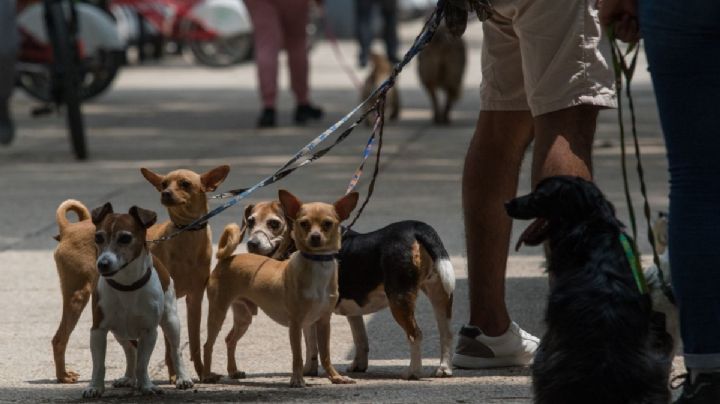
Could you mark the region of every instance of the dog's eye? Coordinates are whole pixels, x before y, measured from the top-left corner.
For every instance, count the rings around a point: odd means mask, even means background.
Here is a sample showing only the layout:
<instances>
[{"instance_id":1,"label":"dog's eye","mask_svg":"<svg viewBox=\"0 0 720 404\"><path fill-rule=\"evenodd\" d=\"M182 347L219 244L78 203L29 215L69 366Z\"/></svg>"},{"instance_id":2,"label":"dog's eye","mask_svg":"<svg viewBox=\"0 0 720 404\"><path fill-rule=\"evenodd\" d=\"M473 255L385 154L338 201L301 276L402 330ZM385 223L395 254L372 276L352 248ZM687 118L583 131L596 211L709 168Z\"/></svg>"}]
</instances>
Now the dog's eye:
<instances>
[{"instance_id":1,"label":"dog's eye","mask_svg":"<svg viewBox=\"0 0 720 404\"><path fill-rule=\"evenodd\" d=\"M165 189L169 186L169 182L166 180L161 183L162 188Z\"/></svg>"},{"instance_id":2,"label":"dog's eye","mask_svg":"<svg viewBox=\"0 0 720 404\"><path fill-rule=\"evenodd\" d=\"M105 240L105 238L103 234L101 233L96 233L95 236L95 242L98 244L103 244Z\"/></svg>"},{"instance_id":3,"label":"dog's eye","mask_svg":"<svg viewBox=\"0 0 720 404\"><path fill-rule=\"evenodd\" d=\"M191 187L191 183L190 182L186 180L182 180L181 182L180 180L180 186L184 189L189 189Z\"/></svg>"},{"instance_id":4,"label":"dog's eye","mask_svg":"<svg viewBox=\"0 0 720 404\"><path fill-rule=\"evenodd\" d=\"M304 231L307 232L309 231L311 226L309 221L305 220L301 221L300 220L299 224Z\"/></svg>"},{"instance_id":5,"label":"dog's eye","mask_svg":"<svg viewBox=\"0 0 720 404\"><path fill-rule=\"evenodd\" d=\"M279 221L275 219L272 219L267 221L267 226L272 230L278 230L280 227L280 223Z\"/></svg>"},{"instance_id":6,"label":"dog's eye","mask_svg":"<svg viewBox=\"0 0 720 404\"><path fill-rule=\"evenodd\" d=\"M118 238L117 240L118 244L129 244L132 240L132 236L128 234L121 234Z\"/></svg>"},{"instance_id":7,"label":"dog's eye","mask_svg":"<svg viewBox=\"0 0 720 404\"><path fill-rule=\"evenodd\" d=\"M331 229L334 223L333 222L329 220L324 220L326 221L323 221L321 226L322 226L323 231L327 231Z\"/></svg>"},{"instance_id":8,"label":"dog's eye","mask_svg":"<svg viewBox=\"0 0 720 404\"><path fill-rule=\"evenodd\" d=\"M255 223L255 218L253 217L251 217L247 219L247 224L249 228L250 228L254 227Z\"/></svg>"}]
</instances>

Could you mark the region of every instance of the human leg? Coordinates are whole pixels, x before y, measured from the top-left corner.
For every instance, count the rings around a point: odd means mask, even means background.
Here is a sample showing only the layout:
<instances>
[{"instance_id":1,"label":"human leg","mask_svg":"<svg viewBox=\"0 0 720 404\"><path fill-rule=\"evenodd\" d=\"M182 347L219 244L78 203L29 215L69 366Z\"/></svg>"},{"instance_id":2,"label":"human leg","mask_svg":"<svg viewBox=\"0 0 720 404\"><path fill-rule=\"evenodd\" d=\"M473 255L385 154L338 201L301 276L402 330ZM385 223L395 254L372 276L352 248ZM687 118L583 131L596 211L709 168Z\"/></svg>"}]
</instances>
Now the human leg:
<instances>
[{"instance_id":1,"label":"human leg","mask_svg":"<svg viewBox=\"0 0 720 404\"><path fill-rule=\"evenodd\" d=\"M372 39L373 39L372 22L372 11L375 0L355 0L355 22L356 36L358 41L359 49L358 59L360 67L365 67L368 61Z\"/></svg>"},{"instance_id":2,"label":"human leg","mask_svg":"<svg viewBox=\"0 0 720 404\"><path fill-rule=\"evenodd\" d=\"M398 20L397 0L381 0L381 11L384 23L383 26L383 35L388 58L393 64L399 62L397 53L398 47L397 18Z\"/></svg>"},{"instance_id":3,"label":"human leg","mask_svg":"<svg viewBox=\"0 0 720 404\"><path fill-rule=\"evenodd\" d=\"M15 12L15 1L2 1L0 4L0 144L4 145L10 143L14 136L14 126L10 117L9 102L15 82L15 68L17 49L17 30Z\"/></svg>"},{"instance_id":4,"label":"human leg","mask_svg":"<svg viewBox=\"0 0 720 404\"><path fill-rule=\"evenodd\" d=\"M678 304L685 362L690 374L678 403L720 403L720 278L720 252L711 247L718 241L720 190L720 165L717 159L717 151L720 147L720 139L717 135L720 118L715 100L720 94L720 22L715 18L720 12L720 4L693 0L679 4L668 1L640 1L641 27L646 44L646 52L657 100L658 110L667 148L670 177L670 200L669 245L673 287Z\"/></svg>"}]
</instances>

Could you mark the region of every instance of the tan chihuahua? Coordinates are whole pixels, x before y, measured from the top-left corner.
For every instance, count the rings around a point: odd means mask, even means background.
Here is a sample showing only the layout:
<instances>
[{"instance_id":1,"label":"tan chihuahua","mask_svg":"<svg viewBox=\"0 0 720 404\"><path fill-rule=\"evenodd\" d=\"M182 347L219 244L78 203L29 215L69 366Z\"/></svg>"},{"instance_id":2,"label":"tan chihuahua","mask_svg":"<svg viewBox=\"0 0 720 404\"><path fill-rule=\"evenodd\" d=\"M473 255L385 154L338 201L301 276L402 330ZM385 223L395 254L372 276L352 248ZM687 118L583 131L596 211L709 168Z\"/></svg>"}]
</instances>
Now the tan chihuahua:
<instances>
[{"instance_id":1,"label":"tan chihuahua","mask_svg":"<svg viewBox=\"0 0 720 404\"><path fill-rule=\"evenodd\" d=\"M351 192L331 205L319 202L303 204L291 193L280 189L279 200L287 217L294 221L292 236L298 250L285 262L254 254L239 254L221 259L211 274L207 288L209 304L207 327L208 336L204 348L204 381L213 382L220 378L211 372L213 347L229 308L238 303L250 308L258 306L271 318L279 324L289 327L290 343L293 357L290 387L304 387L302 349L302 332L315 325L317 329L321 362L331 382L335 384L354 383L352 379L340 375L332 365L329 352L330 318L337 303L339 294L336 256L341 246L341 234L340 223L348 217L358 202L358 193Z\"/></svg>"},{"instance_id":2,"label":"tan chihuahua","mask_svg":"<svg viewBox=\"0 0 720 404\"><path fill-rule=\"evenodd\" d=\"M174 282L177 298L186 297L190 355L197 373L201 378L203 369L201 356L200 333L203 294L210 272L212 253L211 231L207 224L196 228L190 228L172 239L151 245L151 252L167 267ZM230 170L229 166L223 165L202 174L183 169L173 171L165 175L160 175L141 167L141 173L161 194L161 202L167 209L171 220L151 226L147 231L148 239L157 239L187 227L191 223L208 212L207 192L212 192L223 182ZM170 350L166 342L166 363L170 364ZM174 370L169 365L170 379L174 380Z\"/></svg>"}]
</instances>

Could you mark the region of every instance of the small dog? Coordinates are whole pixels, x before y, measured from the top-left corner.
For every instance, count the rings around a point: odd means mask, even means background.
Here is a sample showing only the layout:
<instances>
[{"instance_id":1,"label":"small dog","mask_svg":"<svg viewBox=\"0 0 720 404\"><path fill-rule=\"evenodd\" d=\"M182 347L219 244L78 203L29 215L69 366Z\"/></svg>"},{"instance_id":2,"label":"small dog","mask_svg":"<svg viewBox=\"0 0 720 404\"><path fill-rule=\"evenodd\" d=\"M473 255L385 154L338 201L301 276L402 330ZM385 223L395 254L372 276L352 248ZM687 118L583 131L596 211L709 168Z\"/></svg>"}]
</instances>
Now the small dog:
<instances>
[{"instance_id":1,"label":"small dog","mask_svg":"<svg viewBox=\"0 0 720 404\"><path fill-rule=\"evenodd\" d=\"M148 365L157 337L157 326L161 325L177 375L176 388L185 389L192 387L193 383L185 370L179 350L180 336L180 324L176 308L176 299L172 280L161 262L151 255L146 246L146 231L156 220L156 213L134 206L125 214L114 214L110 202L92 211L92 221L96 228L94 238L97 250L97 270L101 276L93 293L92 305L93 321L90 342L93 364L92 380L83 393L84 398L99 398L104 392L106 342L108 331L112 332L125 351L127 369L124 377L115 381L114 387L137 387L142 394L153 394L162 393L161 389L153 384L148 373Z\"/></svg>"},{"instance_id":2,"label":"small dog","mask_svg":"<svg viewBox=\"0 0 720 404\"><path fill-rule=\"evenodd\" d=\"M532 371L535 404L668 403L670 398L668 383L672 342L653 314L650 297L640 291L620 239L624 226L615 216L614 208L595 185L578 177L559 176L545 179L528 195L516 198L506 204L506 210L511 217L524 220L536 219L520 237L518 244L537 245L548 240L551 253L548 271L553 278L546 314L547 329L536 354Z\"/></svg>"},{"instance_id":3,"label":"small dog","mask_svg":"<svg viewBox=\"0 0 720 404\"><path fill-rule=\"evenodd\" d=\"M421 349L422 334L414 318L415 300L420 289L428 296L433 306L440 333L441 364L434 374L439 377L451 376L452 372L449 362L452 343L452 334L450 326L455 279L452 265L440 238L432 227L424 223L415 221L401 221L387 226L379 230L365 234L349 231L343 236L339 259L339 287L340 299L334 313L348 316L356 349L354 360L347 371L354 372L364 372L368 366L369 343L362 316L379 311L389 305L398 324L405 330L411 348L411 363L403 377L410 379L420 378L422 371ZM228 226L222 236L218 256L229 256L242 239L245 229L250 232L247 244L248 251L262 255L284 256L295 248L290 235L291 224L278 202L262 202L245 208L243 231L237 226ZM304 369L305 375L317 375L318 370L316 337L312 329L305 336L307 348L306 363ZM234 368L234 346L237 342L228 335L229 370ZM233 327L232 335L250 324L250 318Z\"/></svg>"},{"instance_id":4,"label":"small dog","mask_svg":"<svg viewBox=\"0 0 720 404\"><path fill-rule=\"evenodd\" d=\"M466 51L464 41L459 37L453 36L443 22L438 29L430 42L418 56L418 74L421 82L430 96L433 109L433 121L437 124L450 124L450 110L460 97L462 92L463 77L466 63ZM438 98L438 91L444 91L446 96L445 106L441 108Z\"/></svg>"},{"instance_id":5,"label":"small dog","mask_svg":"<svg viewBox=\"0 0 720 404\"><path fill-rule=\"evenodd\" d=\"M354 192L347 194L332 205L324 203L302 203L291 193L281 190L278 196L286 215L294 221L292 236L298 249L287 261L280 261L254 254L240 254L220 259L212 273L207 286L207 293L209 304L207 326L207 340L204 346L204 381L215 382L219 377L211 372L212 350L228 309L232 306L234 311L239 303L251 310L256 306L260 307L268 316L281 325L288 326L293 359L290 387L304 387L302 352L301 348L302 330L317 326L322 365L332 383L355 383L352 379L340 375L332 365L329 352L330 318L338 300L337 267L336 255L341 246L341 234L340 223L348 218L357 203L358 194Z\"/></svg>"},{"instance_id":6,"label":"small dog","mask_svg":"<svg viewBox=\"0 0 720 404\"><path fill-rule=\"evenodd\" d=\"M361 101L367 99L373 91L383 83L392 73L393 66L386 57L377 53L371 53L370 60L372 67L365 81L361 90ZM387 92L387 101L385 107L385 111L391 120L396 120L400 114L400 98L399 91L396 84ZM366 121L370 125L374 124L375 114L370 114Z\"/></svg>"},{"instance_id":7,"label":"small dog","mask_svg":"<svg viewBox=\"0 0 720 404\"><path fill-rule=\"evenodd\" d=\"M200 333L202 310L202 302L211 267L212 249L211 231L208 225L190 229L169 240L151 246L151 252L169 268L171 276L175 283L176 294L178 298L186 297L190 355L197 373L201 378L203 369L201 355ZM202 174L183 169L173 171L165 175L160 175L141 167L141 174L160 192L162 205L167 208L171 220L151 226L147 231L149 239L157 239L184 228L208 212L207 192L212 192L223 182L230 170L229 166L223 165ZM166 362L170 365L169 350L166 346ZM174 377L173 368L169 366L170 380Z\"/></svg>"}]
</instances>

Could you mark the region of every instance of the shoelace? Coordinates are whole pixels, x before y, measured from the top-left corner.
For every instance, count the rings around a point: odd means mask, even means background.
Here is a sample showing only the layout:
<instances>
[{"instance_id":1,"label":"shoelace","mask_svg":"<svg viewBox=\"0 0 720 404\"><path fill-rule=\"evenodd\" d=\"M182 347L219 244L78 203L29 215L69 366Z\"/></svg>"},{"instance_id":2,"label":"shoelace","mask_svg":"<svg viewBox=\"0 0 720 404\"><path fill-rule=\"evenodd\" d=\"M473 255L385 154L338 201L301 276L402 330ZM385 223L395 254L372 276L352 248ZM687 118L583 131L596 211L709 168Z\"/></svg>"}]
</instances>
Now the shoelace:
<instances>
[{"instance_id":1,"label":"shoelace","mask_svg":"<svg viewBox=\"0 0 720 404\"><path fill-rule=\"evenodd\" d=\"M670 386L672 390L676 390L683 386L685 383L689 384L690 378L690 376L688 372L687 372L673 377L670 382ZM680 384L675 382L680 381Z\"/></svg>"}]
</instances>

